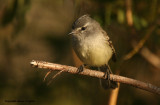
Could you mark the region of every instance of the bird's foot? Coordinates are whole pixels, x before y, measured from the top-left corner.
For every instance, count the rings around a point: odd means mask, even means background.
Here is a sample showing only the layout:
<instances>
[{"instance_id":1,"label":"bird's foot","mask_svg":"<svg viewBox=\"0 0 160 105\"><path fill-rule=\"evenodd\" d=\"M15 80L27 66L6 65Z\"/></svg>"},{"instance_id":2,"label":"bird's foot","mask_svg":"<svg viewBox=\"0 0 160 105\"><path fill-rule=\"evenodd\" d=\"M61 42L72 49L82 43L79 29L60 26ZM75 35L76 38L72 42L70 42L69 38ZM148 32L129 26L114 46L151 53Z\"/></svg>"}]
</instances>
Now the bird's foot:
<instances>
[{"instance_id":1,"label":"bird's foot","mask_svg":"<svg viewBox=\"0 0 160 105\"><path fill-rule=\"evenodd\" d=\"M103 77L108 80L110 80L110 74L107 70L105 73L104 71L104 76Z\"/></svg>"},{"instance_id":2,"label":"bird's foot","mask_svg":"<svg viewBox=\"0 0 160 105\"><path fill-rule=\"evenodd\" d=\"M84 64L82 65L79 67L78 66L77 73L79 73L83 71L85 66L87 65Z\"/></svg>"},{"instance_id":3,"label":"bird's foot","mask_svg":"<svg viewBox=\"0 0 160 105\"><path fill-rule=\"evenodd\" d=\"M104 74L104 79L105 77L108 81L108 86L110 86L110 72L109 74L108 69Z\"/></svg>"}]
</instances>

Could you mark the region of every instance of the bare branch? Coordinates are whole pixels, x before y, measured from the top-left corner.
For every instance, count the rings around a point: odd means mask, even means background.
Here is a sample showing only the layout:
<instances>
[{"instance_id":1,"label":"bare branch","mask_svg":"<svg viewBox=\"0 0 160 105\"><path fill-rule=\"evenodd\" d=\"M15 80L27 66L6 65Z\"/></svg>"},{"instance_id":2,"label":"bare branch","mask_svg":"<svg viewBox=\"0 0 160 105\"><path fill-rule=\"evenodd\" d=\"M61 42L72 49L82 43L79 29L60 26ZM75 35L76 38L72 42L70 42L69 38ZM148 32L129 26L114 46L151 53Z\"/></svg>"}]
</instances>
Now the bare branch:
<instances>
[{"instance_id":1,"label":"bare branch","mask_svg":"<svg viewBox=\"0 0 160 105\"><path fill-rule=\"evenodd\" d=\"M152 84L143 82L129 78L117 75L111 74L110 75L110 80L120 82L118 83L122 83L126 84L139 88L150 92L155 93L160 95L160 88L153 85ZM55 71L53 70L58 70L75 74L77 74L77 70L77 68L75 67L63 65L52 63L41 61L34 61L34 60L31 62L29 63L33 66L32 67L42 68L45 69L49 69ZM103 75L105 75L105 73L104 72L87 69L84 69L82 72L78 73L78 74L85 75L89 76L94 77L105 79L108 77Z\"/></svg>"}]
</instances>

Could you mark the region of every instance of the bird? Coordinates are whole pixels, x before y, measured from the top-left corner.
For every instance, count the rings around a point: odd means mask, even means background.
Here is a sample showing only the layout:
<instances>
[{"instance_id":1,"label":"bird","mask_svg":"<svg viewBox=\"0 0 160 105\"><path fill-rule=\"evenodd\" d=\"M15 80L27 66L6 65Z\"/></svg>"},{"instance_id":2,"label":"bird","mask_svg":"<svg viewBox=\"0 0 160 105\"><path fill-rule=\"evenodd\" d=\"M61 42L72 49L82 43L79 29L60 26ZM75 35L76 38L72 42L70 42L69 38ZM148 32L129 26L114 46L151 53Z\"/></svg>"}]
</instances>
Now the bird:
<instances>
[{"instance_id":1,"label":"bird","mask_svg":"<svg viewBox=\"0 0 160 105\"><path fill-rule=\"evenodd\" d=\"M109 77L112 72L110 68L108 63L111 58L114 61L116 61L116 53L113 45L107 33L106 33L98 22L90 17L88 14L86 14L80 17L73 23L71 32L68 34L71 35L72 45L74 50L76 54L79 58L84 64L82 65L77 69L78 73L83 71L83 69L85 66L89 66L91 69L98 70L105 72L105 75L107 75L107 79L100 79L100 83L104 89L108 89L109 88L114 89L118 87L118 86L117 82L113 81L110 80Z\"/></svg>"}]
</instances>

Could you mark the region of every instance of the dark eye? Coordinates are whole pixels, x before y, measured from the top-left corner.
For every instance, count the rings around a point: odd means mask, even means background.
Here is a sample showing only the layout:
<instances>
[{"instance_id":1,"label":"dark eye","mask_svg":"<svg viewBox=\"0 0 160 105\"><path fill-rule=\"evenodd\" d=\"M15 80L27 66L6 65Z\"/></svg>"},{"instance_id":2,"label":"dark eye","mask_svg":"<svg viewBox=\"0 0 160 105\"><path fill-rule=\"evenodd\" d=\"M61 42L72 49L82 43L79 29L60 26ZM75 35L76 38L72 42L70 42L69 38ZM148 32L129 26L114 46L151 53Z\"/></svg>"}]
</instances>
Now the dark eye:
<instances>
[{"instance_id":1,"label":"dark eye","mask_svg":"<svg viewBox=\"0 0 160 105\"><path fill-rule=\"evenodd\" d=\"M81 30L85 30L86 28L87 27L82 27Z\"/></svg>"}]
</instances>

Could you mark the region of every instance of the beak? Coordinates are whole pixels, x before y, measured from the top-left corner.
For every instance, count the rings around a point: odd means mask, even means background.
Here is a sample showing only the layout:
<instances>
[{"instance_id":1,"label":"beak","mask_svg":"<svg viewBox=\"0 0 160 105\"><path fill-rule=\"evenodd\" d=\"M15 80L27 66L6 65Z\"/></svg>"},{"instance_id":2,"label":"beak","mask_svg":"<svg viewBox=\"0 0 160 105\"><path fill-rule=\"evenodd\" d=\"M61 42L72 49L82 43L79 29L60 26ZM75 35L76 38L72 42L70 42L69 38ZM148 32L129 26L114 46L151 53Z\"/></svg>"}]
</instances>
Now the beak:
<instances>
[{"instance_id":1,"label":"beak","mask_svg":"<svg viewBox=\"0 0 160 105\"><path fill-rule=\"evenodd\" d=\"M67 35L72 35L76 34L77 30L73 30Z\"/></svg>"},{"instance_id":2,"label":"beak","mask_svg":"<svg viewBox=\"0 0 160 105\"><path fill-rule=\"evenodd\" d=\"M71 32L68 34L69 36L74 34L73 30L72 32Z\"/></svg>"}]
</instances>

